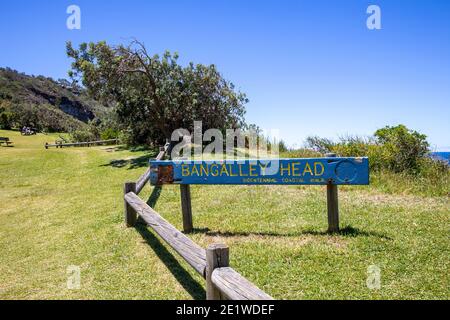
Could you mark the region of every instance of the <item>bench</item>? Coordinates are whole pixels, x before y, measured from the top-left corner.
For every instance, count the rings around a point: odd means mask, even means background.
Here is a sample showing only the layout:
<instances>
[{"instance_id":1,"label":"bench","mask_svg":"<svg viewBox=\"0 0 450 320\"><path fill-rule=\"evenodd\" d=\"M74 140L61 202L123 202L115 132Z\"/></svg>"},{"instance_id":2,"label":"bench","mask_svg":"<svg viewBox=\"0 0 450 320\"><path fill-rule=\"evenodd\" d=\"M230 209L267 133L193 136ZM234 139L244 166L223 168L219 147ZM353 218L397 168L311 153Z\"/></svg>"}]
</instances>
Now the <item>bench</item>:
<instances>
[{"instance_id":1,"label":"bench","mask_svg":"<svg viewBox=\"0 0 450 320\"><path fill-rule=\"evenodd\" d=\"M0 145L2 144L6 144L4 145L9 146L11 143L12 145L12 143L8 137L0 137Z\"/></svg>"}]
</instances>

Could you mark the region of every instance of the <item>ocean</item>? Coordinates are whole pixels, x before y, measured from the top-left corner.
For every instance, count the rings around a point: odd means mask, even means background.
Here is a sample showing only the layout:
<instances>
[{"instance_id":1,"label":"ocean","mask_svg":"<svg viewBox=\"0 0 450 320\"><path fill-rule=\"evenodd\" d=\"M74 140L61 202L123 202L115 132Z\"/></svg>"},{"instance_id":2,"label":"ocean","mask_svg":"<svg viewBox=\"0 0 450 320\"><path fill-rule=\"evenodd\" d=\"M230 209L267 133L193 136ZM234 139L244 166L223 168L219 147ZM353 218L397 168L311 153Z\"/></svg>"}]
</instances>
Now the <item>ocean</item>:
<instances>
[{"instance_id":1,"label":"ocean","mask_svg":"<svg viewBox=\"0 0 450 320\"><path fill-rule=\"evenodd\" d=\"M436 160L443 161L450 165L450 152L431 152L430 155L430 157Z\"/></svg>"}]
</instances>

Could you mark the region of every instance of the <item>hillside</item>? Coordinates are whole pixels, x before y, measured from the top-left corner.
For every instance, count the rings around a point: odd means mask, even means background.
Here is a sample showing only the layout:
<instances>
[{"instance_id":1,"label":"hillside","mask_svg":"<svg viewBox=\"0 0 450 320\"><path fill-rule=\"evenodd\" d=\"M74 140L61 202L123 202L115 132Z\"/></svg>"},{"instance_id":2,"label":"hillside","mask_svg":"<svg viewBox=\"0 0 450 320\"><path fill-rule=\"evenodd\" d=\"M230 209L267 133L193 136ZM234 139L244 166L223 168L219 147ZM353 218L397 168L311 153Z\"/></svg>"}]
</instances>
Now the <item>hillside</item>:
<instances>
[{"instance_id":1,"label":"hillside","mask_svg":"<svg viewBox=\"0 0 450 320\"><path fill-rule=\"evenodd\" d=\"M86 93L82 88L73 86L66 80L61 80L57 81L43 76L32 76L7 68L0 68L0 114L2 114L0 121L0 127L20 127L24 125L28 125L36 127L40 130L53 131L68 131L81 128L85 123L96 118L101 118L108 110L108 108L89 98Z\"/></svg>"},{"instance_id":2,"label":"hillside","mask_svg":"<svg viewBox=\"0 0 450 320\"><path fill-rule=\"evenodd\" d=\"M276 299L449 299L448 247L449 204L448 198L385 193L375 185L365 186L339 187L342 233L327 235L326 192L323 186L191 186L195 233L188 236L203 247L215 242L224 243L230 246L231 266ZM0 299L205 299L204 280L150 230L141 224L134 228L125 228L123 222L123 185L125 181L134 181L145 171L148 158L156 154L128 150L121 146L56 149L45 150L42 145L58 135L21 136L19 132L0 130L0 136L8 136L14 143L14 147L0 147ZM166 184L159 192L147 185L139 196L177 228L182 229L179 186ZM68 268L73 264L81 269L81 288L68 290ZM372 265L381 269L381 289L369 289L367 285L368 271Z\"/></svg>"}]
</instances>

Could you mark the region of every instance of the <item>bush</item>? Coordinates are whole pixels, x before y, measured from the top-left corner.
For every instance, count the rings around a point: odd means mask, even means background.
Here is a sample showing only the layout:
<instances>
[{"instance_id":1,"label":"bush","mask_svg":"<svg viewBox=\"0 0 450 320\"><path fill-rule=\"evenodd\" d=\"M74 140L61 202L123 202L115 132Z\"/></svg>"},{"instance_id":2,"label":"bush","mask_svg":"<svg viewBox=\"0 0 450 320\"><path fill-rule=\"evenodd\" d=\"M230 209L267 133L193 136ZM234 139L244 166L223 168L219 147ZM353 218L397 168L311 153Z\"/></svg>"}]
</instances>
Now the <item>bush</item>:
<instances>
[{"instance_id":1,"label":"bush","mask_svg":"<svg viewBox=\"0 0 450 320\"><path fill-rule=\"evenodd\" d=\"M101 132L100 137L102 140L117 139L119 135L119 131L115 129L111 128L107 128Z\"/></svg>"},{"instance_id":2,"label":"bush","mask_svg":"<svg viewBox=\"0 0 450 320\"><path fill-rule=\"evenodd\" d=\"M62 111L50 105L42 104L40 105L12 103L8 101L0 101L0 128L7 129L17 128L20 129L24 126L35 128L39 131L58 132L65 132L73 130L81 129L85 124L78 120L66 114Z\"/></svg>"},{"instance_id":3,"label":"bush","mask_svg":"<svg viewBox=\"0 0 450 320\"><path fill-rule=\"evenodd\" d=\"M118 139L121 141L119 142L128 146L134 146L132 133L127 130L121 130L118 135Z\"/></svg>"},{"instance_id":4,"label":"bush","mask_svg":"<svg viewBox=\"0 0 450 320\"><path fill-rule=\"evenodd\" d=\"M353 157L362 156L368 156L371 174L371 184L387 193L408 193L432 196L442 196L449 195L450 175L450 167L445 163L433 160L428 157L429 147L426 136L401 125L392 127L388 126L376 131L373 137L365 138L354 136L341 137L338 142L318 137L307 137L306 144L310 150L320 155L329 152L333 152L341 156ZM304 150L290 151L286 156L299 157L308 157Z\"/></svg>"},{"instance_id":5,"label":"bush","mask_svg":"<svg viewBox=\"0 0 450 320\"><path fill-rule=\"evenodd\" d=\"M0 129L10 130L13 126L13 115L11 112L7 111L2 111L0 108Z\"/></svg>"},{"instance_id":6,"label":"bush","mask_svg":"<svg viewBox=\"0 0 450 320\"><path fill-rule=\"evenodd\" d=\"M409 130L405 125L399 125L394 127L386 126L385 128L377 130L374 135L378 143L383 146L382 150L381 159L387 168L395 172L406 172L417 173L421 171L422 159L429 153L429 145L426 139L426 135L418 133L417 131Z\"/></svg>"},{"instance_id":7,"label":"bush","mask_svg":"<svg viewBox=\"0 0 450 320\"><path fill-rule=\"evenodd\" d=\"M322 153L332 152L345 157L369 156L370 160L370 165L371 169L384 169L399 173L404 172L412 174L417 174L421 172L424 161L429 151L429 146L425 135L409 129L405 125L392 126L394 127L387 126L376 131L373 137L367 137L351 136L341 137L337 143L329 139L317 137L308 137L306 141L306 145L315 151Z\"/></svg>"},{"instance_id":8,"label":"bush","mask_svg":"<svg viewBox=\"0 0 450 320\"><path fill-rule=\"evenodd\" d=\"M89 130L76 130L70 133L70 138L72 142L85 142L97 140L96 136Z\"/></svg>"}]
</instances>

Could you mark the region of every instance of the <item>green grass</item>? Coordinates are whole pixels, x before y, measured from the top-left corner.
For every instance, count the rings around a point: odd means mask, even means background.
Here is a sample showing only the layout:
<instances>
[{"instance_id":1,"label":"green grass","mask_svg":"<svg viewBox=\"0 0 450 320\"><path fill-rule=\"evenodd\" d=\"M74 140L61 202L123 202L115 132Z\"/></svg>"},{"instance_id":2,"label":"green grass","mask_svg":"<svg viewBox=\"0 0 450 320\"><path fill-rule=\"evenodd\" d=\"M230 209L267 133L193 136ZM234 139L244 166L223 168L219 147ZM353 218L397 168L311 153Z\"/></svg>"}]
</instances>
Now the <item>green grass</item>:
<instances>
[{"instance_id":1,"label":"green grass","mask_svg":"<svg viewBox=\"0 0 450 320\"><path fill-rule=\"evenodd\" d=\"M342 233L333 235L324 233L327 227L325 191L323 187L299 186L192 186L195 233L189 236L203 247L214 242L222 242L230 245L231 266L275 298L282 299L450 299L449 266L449 221L450 206L448 197L428 197L395 193L391 187L389 193L377 185L366 187L339 187ZM122 188L125 181L135 181L144 172L147 159L151 154L114 147L43 149L43 143L54 141L57 135L22 137L18 132L0 131L0 136L9 136L15 147L0 147L0 299L204 299L204 281L178 256L153 233L141 225L136 228L124 228ZM182 226L178 186L164 186L159 194L147 185L140 196L146 201L150 198L158 212L178 228ZM68 290L66 269L70 264L81 267L81 289ZM381 270L381 290L371 290L366 287L367 267L377 265Z\"/></svg>"}]
</instances>

